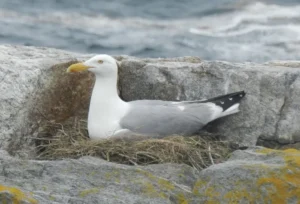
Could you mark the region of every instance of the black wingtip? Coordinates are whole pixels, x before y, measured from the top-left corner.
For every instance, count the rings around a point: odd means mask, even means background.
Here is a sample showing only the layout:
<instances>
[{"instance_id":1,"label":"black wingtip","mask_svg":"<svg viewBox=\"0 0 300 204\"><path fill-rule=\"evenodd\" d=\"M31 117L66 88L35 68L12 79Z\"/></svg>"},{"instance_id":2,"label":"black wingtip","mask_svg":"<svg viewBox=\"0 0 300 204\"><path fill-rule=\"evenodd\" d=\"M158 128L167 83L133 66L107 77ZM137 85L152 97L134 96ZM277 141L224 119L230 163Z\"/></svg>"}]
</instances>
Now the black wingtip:
<instances>
[{"instance_id":1,"label":"black wingtip","mask_svg":"<svg viewBox=\"0 0 300 204\"><path fill-rule=\"evenodd\" d=\"M239 103L244 96L246 95L245 91L238 91L240 92L236 92L220 96L203 101L204 102L211 102L223 108L223 111L227 110L229 108L233 105Z\"/></svg>"}]
</instances>

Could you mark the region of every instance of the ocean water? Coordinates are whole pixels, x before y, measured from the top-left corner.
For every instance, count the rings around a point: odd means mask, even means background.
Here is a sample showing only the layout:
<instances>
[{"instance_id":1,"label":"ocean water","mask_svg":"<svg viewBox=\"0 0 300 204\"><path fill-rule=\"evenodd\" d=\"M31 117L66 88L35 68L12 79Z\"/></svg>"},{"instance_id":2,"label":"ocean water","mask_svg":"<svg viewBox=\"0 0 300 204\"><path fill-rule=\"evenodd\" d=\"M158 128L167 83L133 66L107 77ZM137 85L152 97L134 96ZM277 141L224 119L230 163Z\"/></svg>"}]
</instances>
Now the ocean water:
<instances>
[{"instance_id":1,"label":"ocean water","mask_svg":"<svg viewBox=\"0 0 300 204\"><path fill-rule=\"evenodd\" d=\"M300 1L294 0L268 0L262 1L240 0L135 0L19 0L0 0L0 44L18 44L30 46L46 46L84 53L103 53L115 55L125 54L141 57L162 57L195 56L208 60L223 60L239 62L243 61L262 62L273 60L300 60Z\"/></svg>"}]
</instances>

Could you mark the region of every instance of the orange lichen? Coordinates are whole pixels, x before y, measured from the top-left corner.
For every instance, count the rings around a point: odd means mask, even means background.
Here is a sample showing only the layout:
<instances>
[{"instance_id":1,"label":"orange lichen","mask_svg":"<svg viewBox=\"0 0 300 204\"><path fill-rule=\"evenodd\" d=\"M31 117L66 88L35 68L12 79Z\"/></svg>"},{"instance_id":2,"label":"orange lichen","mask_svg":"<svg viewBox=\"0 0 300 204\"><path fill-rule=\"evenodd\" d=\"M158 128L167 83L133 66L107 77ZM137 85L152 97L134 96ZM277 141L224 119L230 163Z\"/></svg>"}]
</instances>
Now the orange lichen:
<instances>
[{"instance_id":1,"label":"orange lichen","mask_svg":"<svg viewBox=\"0 0 300 204\"><path fill-rule=\"evenodd\" d=\"M279 158L278 163L272 164L253 164L244 166L249 173L253 175L253 179L245 178L246 179L239 178L238 180L234 178L232 180L228 180L227 186L230 186L230 190L224 192L221 186L216 186L207 180L198 180L194 185L193 190L193 194L199 197L205 201L205 203L216 203L220 202L231 203L253 203L258 202L279 204L280 203L287 203L292 201L290 200L296 201L300 204L300 151L294 149L280 150L275 150L264 148L255 152L267 155L272 155ZM283 163L280 163L280 158L282 158ZM262 175L257 178L255 179L256 175Z\"/></svg>"},{"instance_id":2,"label":"orange lichen","mask_svg":"<svg viewBox=\"0 0 300 204\"><path fill-rule=\"evenodd\" d=\"M289 199L297 199L298 202L300 202L300 151L294 149L278 150L273 150L265 148L256 152L266 154L274 154L283 158L285 162L285 164L267 173L267 176L259 178L257 182L258 187L260 188L266 185L272 186L272 188L268 188L265 194L266 194L264 200L268 200L274 203L287 203Z\"/></svg>"},{"instance_id":3,"label":"orange lichen","mask_svg":"<svg viewBox=\"0 0 300 204\"><path fill-rule=\"evenodd\" d=\"M255 200L248 191L249 190L244 189L240 189L238 190L234 190L227 192L224 196L224 197L229 203L236 204L240 203L242 200L246 200L251 203Z\"/></svg>"},{"instance_id":4,"label":"orange lichen","mask_svg":"<svg viewBox=\"0 0 300 204\"><path fill-rule=\"evenodd\" d=\"M7 192L13 196L12 198L13 204L17 204L23 202L21 201L26 201L32 204L37 204L38 202L38 201L30 197L23 192L19 189L14 187L10 187L2 185L0 185L0 192ZM2 203L5 203L5 201L2 201Z\"/></svg>"},{"instance_id":5,"label":"orange lichen","mask_svg":"<svg viewBox=\"0 0 300 204\"><path fill-rule=\"evenodd\" d=\"M201 180L197 180L195 183L192 191L193 195L195 195L199 197L204 199L206 204L214 203L218 203L218 199L220 196L220 192L217 191L215 186L208 183L208 181Z\"/></svg>"}]
</instances>

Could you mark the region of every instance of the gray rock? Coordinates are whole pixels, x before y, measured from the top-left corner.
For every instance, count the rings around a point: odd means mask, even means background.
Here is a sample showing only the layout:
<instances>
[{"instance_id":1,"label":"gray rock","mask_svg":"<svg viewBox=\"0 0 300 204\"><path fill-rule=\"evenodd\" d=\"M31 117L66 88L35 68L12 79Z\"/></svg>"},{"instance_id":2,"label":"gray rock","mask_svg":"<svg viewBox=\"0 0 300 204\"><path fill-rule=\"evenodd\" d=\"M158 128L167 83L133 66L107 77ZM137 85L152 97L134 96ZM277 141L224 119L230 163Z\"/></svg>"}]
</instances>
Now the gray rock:
<instances>
[{"instance_id":1,"label":"gray rock","mask_svg":"<svg viewBox=\"0 0 300 204\"><path fill-rule=\"evenodd\" d=\"M9 201L14 200L25 203L90 203L121 203L150 203L167 203L184 204L217 203L299 203L300 199L300 169L300 152L296 150L275 151L269 149L255 148L243 151L236 151L227 162L214 165L200 172L186 165L169 164L151 165L146 167L136 166L127 166L108 162L92 157L84 157L77 160L67 159L59 161L45 161L23 160L9 157L4 151L0 152L0 183L5 185L0 185L0 198L4 198Z\"/></svg>"},{"instance_id":2,"label":"gray rock","mask_svg":"<svg viewBox=\"0 0 300 204\"><path fill-rule=\"evenodd\" d=\"M200 176L194 185L193 190L194 195L200 196L200 200L213 203L296 203L300 203L300 193L299 195L300 184L299 180L300 172L299 168L300 164L300 151L292 149L290 149L283 151L259 148L255 148L244 151L236 151L227 162L209 167L201 172Z\"/></svg>"},{"instance_id":3,"label":"gray rock","mask_svg":"<svg viewBox=\"0 0 300 204\"><path fill-rule=\"evenodd\" d=\"M11 158L1 152L0 157L1 166L0 173L0 183L6 183L4 187L0 186L0 199L2 189L7 189L7 197L18 199L18 201L28 202L36 200L40 203L101 203L113 204L118 203L181 203L185 200L191 199L192 195L191 190L195 179L199 173L194 169L185 165L176 165L172 164L160 165L154 165L146 167L121 165L108 162L92 157L86 157L76 160L67 159L60 161L44 161L22 160ZM25 196L22 197L10 190L14 186L18 191L23 192Z\"/></svg>"},{"instance_id":4,"label":"gray rock","mask_svg":"<svg viewBox=\"0 0 300 204\"><path fill-rule=\"evenodd\" d=\"M195 57L187 57L168 59L141 59L125 56L117 57L121 62L119 87L121 96L124 100L144 99L185 100L193 100L207 98L235 91L245 90L247 94L241 105L241 112L237 114L215 121L208 126L208 130L222 135L227 139L247 146L256 144L258 139L265 141L273 141L283 143L292 143L300 140L300 128L299 124L300 116L299 106L300 102L300 81L299 77L300 73L297 62L287 63L274 62L267 64L215 62L203 61ZM11 153L26 157L34 157L33 149L35 145L34 139L45 121L53 120L62 124L71 119L86 119L90 94L93 82L93 77L90 73L74 74L65 74L66 67L74 60L83 60L92 56L67 52L49 48L43 48L0 45L0 51L0 133L0 147L6 149Z\"/></svg>"}]
</instances>

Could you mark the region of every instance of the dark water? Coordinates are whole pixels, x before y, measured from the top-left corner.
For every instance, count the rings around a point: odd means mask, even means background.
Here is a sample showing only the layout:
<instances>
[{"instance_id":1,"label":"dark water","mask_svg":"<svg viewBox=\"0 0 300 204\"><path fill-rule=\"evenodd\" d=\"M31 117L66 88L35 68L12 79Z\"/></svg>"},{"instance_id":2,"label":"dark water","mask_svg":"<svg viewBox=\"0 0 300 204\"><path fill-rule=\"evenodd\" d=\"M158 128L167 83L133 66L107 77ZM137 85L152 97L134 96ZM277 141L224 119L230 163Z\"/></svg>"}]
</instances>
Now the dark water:
<instances>
[{"instance_id":1,"label":"dark water","mask_svg":"<svg viewBox=\"0 0 300 204\"><path fill-rule=\"evenodd\" d=\"M292 0L285 1L273 0L266 1L236 0L129 0L38 0L0 0L0 43L19 44L31 46L45 46L85 53L104 53L118 55L122 54L146 57L157 57L198 56L204 59L211 60L246 61L262 62L272 60L300 60L300 1Z\"/></svg>"}]
</instances>

